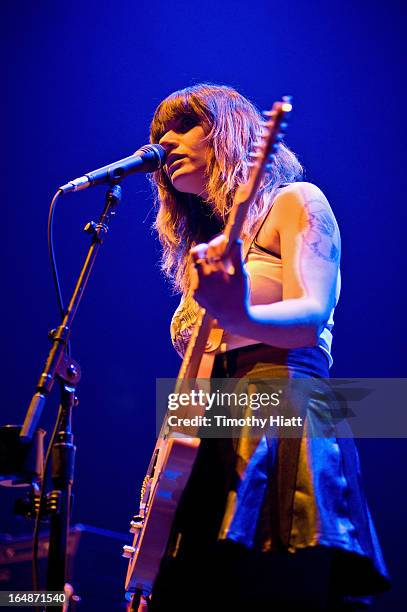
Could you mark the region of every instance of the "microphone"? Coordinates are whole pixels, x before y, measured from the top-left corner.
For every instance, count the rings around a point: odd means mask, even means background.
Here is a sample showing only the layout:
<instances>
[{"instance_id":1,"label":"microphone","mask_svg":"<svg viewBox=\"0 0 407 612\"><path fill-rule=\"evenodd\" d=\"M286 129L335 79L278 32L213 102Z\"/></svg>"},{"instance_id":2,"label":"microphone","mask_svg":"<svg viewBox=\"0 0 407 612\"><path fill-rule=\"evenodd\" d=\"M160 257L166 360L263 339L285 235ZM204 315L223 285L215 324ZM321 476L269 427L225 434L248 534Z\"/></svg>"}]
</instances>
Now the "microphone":
<instances>
[{"instance_id":1,"label":"microphone","mask_svg":"<svg viewBox=\"0 0 407 612\"><path fill-rule=\"evenodd\" d=\"M134 173L151 173L162 167L165 162L166 154L165 148L158 144L148 144L140 148L132 155L118 161L95 170L75 179L60 187L59 190L65 193L82 190L97 185L107 183L117 183L128 175Z\"/></svg>"}]
</instances>

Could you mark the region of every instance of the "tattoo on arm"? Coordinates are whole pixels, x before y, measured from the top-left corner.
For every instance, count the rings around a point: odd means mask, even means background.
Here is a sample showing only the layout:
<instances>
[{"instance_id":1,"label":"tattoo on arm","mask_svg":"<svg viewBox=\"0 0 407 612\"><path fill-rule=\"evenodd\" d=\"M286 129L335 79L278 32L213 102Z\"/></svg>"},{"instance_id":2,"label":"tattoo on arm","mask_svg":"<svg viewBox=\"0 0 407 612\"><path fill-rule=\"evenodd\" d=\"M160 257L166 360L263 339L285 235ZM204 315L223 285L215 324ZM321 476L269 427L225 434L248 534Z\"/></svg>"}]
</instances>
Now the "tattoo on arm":
<instances>
[{"instance_id":1,"label":"tattoo on arm","mask_svg":"<svg viewBox=\"0 0 407 612\"><path fill-rule=\"evenodd\" d=\"M339 232L331 214L327 210L323 202L319 200L309 200L306 204L307 227L303 233L303 238L304 242L313 253L326 261L337 263L340 257L340 239Z\"/></svg>"}]
</instances>

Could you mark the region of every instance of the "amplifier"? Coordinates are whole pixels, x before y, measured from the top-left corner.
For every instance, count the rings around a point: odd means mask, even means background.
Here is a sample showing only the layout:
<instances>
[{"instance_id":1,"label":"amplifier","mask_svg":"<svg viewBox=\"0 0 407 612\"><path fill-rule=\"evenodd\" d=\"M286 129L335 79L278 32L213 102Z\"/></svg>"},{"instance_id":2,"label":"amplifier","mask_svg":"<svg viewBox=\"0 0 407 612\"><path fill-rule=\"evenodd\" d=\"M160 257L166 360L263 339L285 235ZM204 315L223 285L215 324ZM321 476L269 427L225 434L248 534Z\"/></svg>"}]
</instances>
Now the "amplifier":
<instances>
[{"instance_id":1,"label":"amplifier","mask_svg":"<svg viewBox=\"0 0 407 612\"><path fill-rule=\"evenodd\" d=\"M112 612L126 609L124 582L127 563L120 554L123 543L131 543L131 535L81 524L77 524L71 527L68 545L68 581L74 586L74 600L71 609L86 612ZM32 535L14 537L7 534L0 534L0 590L32 590ZM41 590L45 590L49 533L41 531L39 542L39 573Z\"/></svg>"}]
</instances>

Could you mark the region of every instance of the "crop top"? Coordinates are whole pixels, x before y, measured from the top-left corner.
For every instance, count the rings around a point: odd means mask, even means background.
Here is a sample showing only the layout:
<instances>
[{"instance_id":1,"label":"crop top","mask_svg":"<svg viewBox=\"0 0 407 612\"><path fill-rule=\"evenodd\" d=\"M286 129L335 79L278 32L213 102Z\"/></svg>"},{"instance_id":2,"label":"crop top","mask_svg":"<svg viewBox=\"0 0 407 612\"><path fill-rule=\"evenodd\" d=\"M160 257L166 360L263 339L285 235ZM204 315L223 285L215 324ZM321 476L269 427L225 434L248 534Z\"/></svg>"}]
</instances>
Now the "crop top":
<instances>
[{"instance_id":1,"label":"crop top","mask_svg":"<svg viewBox=\"0 0 407 612\"><path fill-rule=\"evenodd\" d=\"M248 274L250 291L249 300L251 305L274 303L282 300L282 262L279 256L261 246L254 240L249 249L245 263L245 268ZM189 296L182 299L173 316L171 323L171 337L174 347L181 356L184 354L197 317L199 306L194 299ZM329 360L329 368L333 362L331 354L333 319L334 309L333 307L328 320L319 337L317 345L323 350ZM225 331L223 335L223 350L228 350L259 343L258 340L254 340L235 335ZM340 288L340 273L338 269L336 291L335 306L339 298Z\"/></svg>"}]
</instances>

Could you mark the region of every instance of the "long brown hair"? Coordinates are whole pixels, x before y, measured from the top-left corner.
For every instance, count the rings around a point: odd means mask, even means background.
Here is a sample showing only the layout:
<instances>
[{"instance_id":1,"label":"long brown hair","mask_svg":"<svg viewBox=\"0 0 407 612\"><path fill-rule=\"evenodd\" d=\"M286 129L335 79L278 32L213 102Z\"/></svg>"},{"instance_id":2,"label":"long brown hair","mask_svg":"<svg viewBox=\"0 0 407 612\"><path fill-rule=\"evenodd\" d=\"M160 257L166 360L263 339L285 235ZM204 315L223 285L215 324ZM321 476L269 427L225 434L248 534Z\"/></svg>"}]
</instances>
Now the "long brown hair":
<instances>
[{"instance_id":1,"label":"long brown hair","mask_svg":"<svg viewBox=\"0 0 407 612\"><path fill-rule=\"evenodd\" d=\"M207 203L195 195L177 192L165 172L161 169L150 176L154 188L158 210L154 225L163 248L161 264L162 270L170 279L175 289L187 293L189 281L188 266L190 261L189 250L195 244L208 240L223 228L233 203L233 197L238 186L247 181L250 161L248 155L261 129L262 116L251 102L231 87L206 83L202 83L174 92L161 102L155 112L150 129L150 142L157 143L166 132L168 123L180 116L190 116L204 127L210 150L206 172L208 182L206 189L208 196ZM258 196L251 206L242 231L242 240L251 236L259 219L264 217L270 206L276 189L282 184L302 179L302 167L295 155L283 143L279 148L271 169L264 180Z\"/></svg>"}]
</instances>

